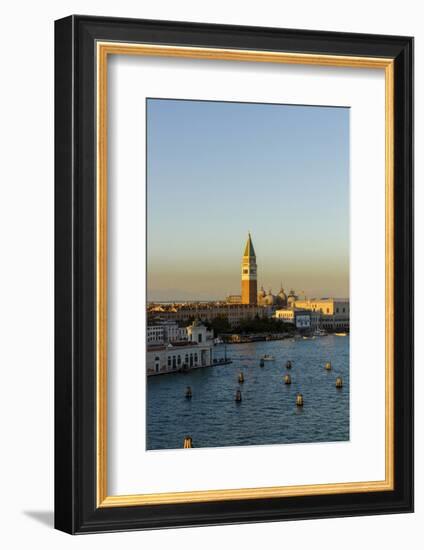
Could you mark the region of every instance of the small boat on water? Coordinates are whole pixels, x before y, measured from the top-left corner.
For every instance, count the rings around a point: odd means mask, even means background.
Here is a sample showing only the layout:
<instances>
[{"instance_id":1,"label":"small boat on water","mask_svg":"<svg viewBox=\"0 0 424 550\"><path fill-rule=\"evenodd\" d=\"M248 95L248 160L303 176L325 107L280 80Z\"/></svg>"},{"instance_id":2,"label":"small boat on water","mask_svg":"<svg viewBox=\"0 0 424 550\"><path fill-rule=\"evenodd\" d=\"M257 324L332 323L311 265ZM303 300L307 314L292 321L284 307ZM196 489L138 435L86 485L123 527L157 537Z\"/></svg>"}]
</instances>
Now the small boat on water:
<instances>
[{"instance_id":1,"label":"small boat on water","mask_svg":"<svg viewBox=\"0 0 424 550\"><path fill-rule=\"evenodd\" d=\"M214 339L214 343L215 345L224 344L224 340L220 337L218 337Z\"/></svg>"},{"instance_id":2,"label":"small boat on water","mask_svg":"<svg viewBox=\"0 0 424 550\"><path fill-rule=\"evenodd\" d=\"M321 329L317 329L316 331L315 329L314 335L317 336L325 336L327 334L325 330Z\"/></svg>"},{"instance_id":3,"label":"small boat on water","mask_svg":"<svg viewBox=\"0 0 424 550\"><path fill-rule=\"evenodd\" d=\"M339 333L335 333L336 336L347 336L347 333L345 332L341 332Z\"/></svg>"},{"instance_id":4,"label":"small boat on water","mask_svg":"<svg viewBox=\"0 0 424 550\"><path fill-rule=\"evenodd\" d=\"M264 361L274 361L275 359L274 355L266 354L262 356L261 361L263 360Z\"/></svg>"}]
</instances>

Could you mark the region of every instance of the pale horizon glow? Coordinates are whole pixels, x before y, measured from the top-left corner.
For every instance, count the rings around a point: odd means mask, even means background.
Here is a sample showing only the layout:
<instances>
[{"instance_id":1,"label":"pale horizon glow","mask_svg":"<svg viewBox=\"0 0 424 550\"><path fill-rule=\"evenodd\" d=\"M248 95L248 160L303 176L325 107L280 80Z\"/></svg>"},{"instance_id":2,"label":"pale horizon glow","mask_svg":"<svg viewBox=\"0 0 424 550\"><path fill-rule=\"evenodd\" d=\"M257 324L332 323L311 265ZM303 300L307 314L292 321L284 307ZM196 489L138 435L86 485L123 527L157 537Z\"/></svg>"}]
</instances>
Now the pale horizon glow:
<instances>
[{"instance_id":1,"label":"pale horizon glow","mask_svg":"<svg viewBox=\"0 0 424 550\"><path fill-rule=\"evenodd\" d=\"M276 294L282 284L287 293L291 289L310 297L349 297L349 108L177 100L147 99L147 300L152 301L205 300L225 299L228 294L240 294L240 265L248 231L252 237L258 263L258 290L262 286Z\"/></svg>"}]
</instances>

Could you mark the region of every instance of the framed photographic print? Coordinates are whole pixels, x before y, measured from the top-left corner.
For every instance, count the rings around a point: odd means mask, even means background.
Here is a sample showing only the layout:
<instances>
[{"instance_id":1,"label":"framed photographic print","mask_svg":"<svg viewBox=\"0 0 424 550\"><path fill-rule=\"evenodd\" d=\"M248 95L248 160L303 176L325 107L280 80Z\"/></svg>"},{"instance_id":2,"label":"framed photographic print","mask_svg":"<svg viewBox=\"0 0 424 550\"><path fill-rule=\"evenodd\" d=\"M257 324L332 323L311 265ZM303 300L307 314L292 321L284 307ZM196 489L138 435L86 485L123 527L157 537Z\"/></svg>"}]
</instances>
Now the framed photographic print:
<instances>
[{"instance_id":1,"label":"framed photographic print","mask_svg":"<svg viewBox=\"0 0 424 550\"><path fill-rule=\"evenodd\" d=\"M78 533L404 512L413 511L413 38L404 37L77 16L70 16L55 23L55 344L55 526L62 531Z\"/></svg>"}]
</instances>

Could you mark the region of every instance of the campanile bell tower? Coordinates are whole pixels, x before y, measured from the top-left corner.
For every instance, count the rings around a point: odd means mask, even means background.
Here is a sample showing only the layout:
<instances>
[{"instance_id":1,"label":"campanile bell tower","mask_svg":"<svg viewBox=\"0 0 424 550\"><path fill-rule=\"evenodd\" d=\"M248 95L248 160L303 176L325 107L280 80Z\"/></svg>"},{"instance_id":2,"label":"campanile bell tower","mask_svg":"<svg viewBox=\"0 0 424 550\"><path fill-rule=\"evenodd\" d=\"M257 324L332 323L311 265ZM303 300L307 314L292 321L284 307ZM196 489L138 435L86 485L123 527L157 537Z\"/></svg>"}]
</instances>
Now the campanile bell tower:
<instances>
[{"instance_id":1,"label":"campanile bell tower","mask_svg":"<svg viewBox=\"0 0 424 550\"><path fill-rule=\"evenodd\" d=\"M249 233L245 248L241 266L241 288L242 304L257 305L257 270L256 257L250 233Z\"/></svg>"}]
</instances>

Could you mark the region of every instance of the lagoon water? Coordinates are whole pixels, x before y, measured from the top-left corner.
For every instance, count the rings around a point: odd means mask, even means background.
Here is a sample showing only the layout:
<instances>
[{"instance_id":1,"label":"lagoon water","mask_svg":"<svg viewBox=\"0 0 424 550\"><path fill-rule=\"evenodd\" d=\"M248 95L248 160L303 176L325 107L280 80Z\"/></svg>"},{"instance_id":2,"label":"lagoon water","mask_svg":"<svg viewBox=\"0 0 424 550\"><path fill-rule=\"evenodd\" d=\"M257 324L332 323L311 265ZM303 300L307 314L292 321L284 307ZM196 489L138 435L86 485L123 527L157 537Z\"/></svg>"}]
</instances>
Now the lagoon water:
<instances>
[{"instance_id":1,"label":"lagoon water","mask_svg":"<svg viewBox=\"0 0 424 550\"><path fill-rule=\"evenodd\" d=\"M185 373L174 373L147 378L147 436L146 449L151 450L181 448L185 437L191 435L194 447L211 447L341 441L349 440L349 336L329 335L312 339L285 340L226 345L226 353L234 363L195 370ZM275 356L275 361L266 362L263 368L258 367L260 359L265 353ZM214 357L224 357L225 345L214 347ZM302 392L304 399L304 407L296 407L296 392ZM336 390L335 383L337 375L343 377L343 388ZM190 385L194 396L189 400L185 398L185 388ZM235 403L235 395L238 388L242 392L242 403ZM291 374L292 385L285 385L283 379L285 374ZM244 384L238 384L238 375L241 370L244 375ZM326 371L324 367L327 361L332 362L332 371ZM292 360L292 370L286 370L286 360Z\"/></svg>"}]
</instances>

